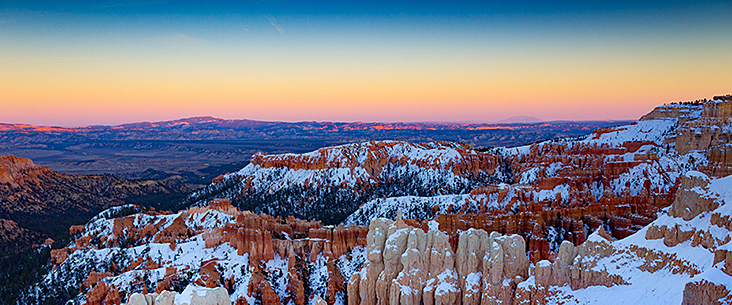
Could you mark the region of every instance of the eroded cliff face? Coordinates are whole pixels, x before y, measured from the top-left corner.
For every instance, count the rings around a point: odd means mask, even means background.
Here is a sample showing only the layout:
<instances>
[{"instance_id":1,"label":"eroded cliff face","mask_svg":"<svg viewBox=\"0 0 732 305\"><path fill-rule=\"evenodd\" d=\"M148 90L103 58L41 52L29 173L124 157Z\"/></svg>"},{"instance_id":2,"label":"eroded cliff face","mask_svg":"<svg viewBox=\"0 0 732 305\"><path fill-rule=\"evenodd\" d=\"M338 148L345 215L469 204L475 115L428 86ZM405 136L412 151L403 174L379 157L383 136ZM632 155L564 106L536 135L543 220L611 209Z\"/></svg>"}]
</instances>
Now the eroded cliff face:
<instances>
[{"instance_id":1,"label":"eroded cliff face","mask_svg":"<svg viewBox=\"0 0 732 305\"><path fill-rule=\"evenodd\" d=\"M231 305L227 290L221 287L213 288L209 288L192 285L188 285L185 290L179 293L168 291L164 291L160 293L149 293L145 294L135 293L129 296L128 301L125 305Z\"/></svg>"},{"instance_id":2,"label":"eroded cliff face","mask_svg":"<svg viewBox=\"0 0 732 305\"><path fill-rule=\"evenodd\" d=\"M259 215L232 207L227 200L218 200L205 207L195 207L175 214L154 212L135 213L135 208L130 206L108 210L95 218L83 227L71 228L76 241L68 247L51 251L55 269L47 277L48 281L39 284L40 289L70 290L80 292L75 299L91 304L117 304L128 301L132 293L161 293L171 290L180 292L190 283L203 287L224 287L231 302L238 304L250 304L255 301L264 304L306 304L318 295L331 304L345 301L346 281L362 264L367 227L324 226L319 222L277 218L267 215ZM36 295L37 300L42 300L44 295Z\"/></svg>"},{"instance_id":3,"label":"eroded cliff face","mask_svg":"<svg viewBox=\"0 0 732 305\"><path fill-rule=\"evenodd\" d=\"M732 226L725 215L732 211L732 176L718 179L711 178L700 172L693 171L684 175L674 203L651 224L627 238L615 241L608 238L600 239L595 234L579 248L565 242L554 261L539 261L534 270L535 280L533 285L526 285L526 290L538 296L537 301L553 303L563 299L581 303L603 303L588 287L600 285L609 286L605 303L641 302L651 304L732 304L732 298L729 292L732 285L732 266L727 262L732 260L728 258L732 237ZM583 275L578 266L601 274ZM588 255L587 250L595 252Z\"/></svg>"},{"instance_id":4,"label":"eroded cliff face","mask_svg":"<svg viewBox=\"0 0 732 305\"><path fill-rule=\"evenodd\" d=\"M33 181L38 177L50 171L50 169L36 165L29 159L21 158L10 155L2 155L0 158L0 183L9 183L14 184L21 183L24 181Z\"/></svg>"},{"instance_id":5,"label":"eroded cliff face","mask_svg":"<svg viewBox=\"0 0 732 305\"><path fill-rule=\"evenodd\" d=\"M701 172L689 172L683 176L681 186L673 205L647 227L623 239L617 240L600 227L578 246L568 241L562 242L558 250L550 259L530 264L524 239L519 235L503 235L474 228L451 232L434 220L425 225L413 220L376 219L372 221L367 239L368 260L359 273L355 273L348 283L349 304L561 304L565 303L606 304L646 303L651 304L730 304L732 283L732 224L729 216L732 211L732 176L720 179L711 178ZM450 239L456 239L457 243L450 244Z\"/></svg>"},{"instance_id":6,"label":"eroded cliff face","mask_svg":"<svg viewBox=\"0 0 732 305\"><path fill-rule=\"evenodd\" d=\"M675 139L675 149L680 153L686 153L694 151L699 151L705 154L709 160L709 164L702 170L712 176L721 177L732 174L732 101L731 96L724 96L717 100L705 103L702 106L701 118L691 121L686 122L680 126Z\"/></svg>"}]
</instances>

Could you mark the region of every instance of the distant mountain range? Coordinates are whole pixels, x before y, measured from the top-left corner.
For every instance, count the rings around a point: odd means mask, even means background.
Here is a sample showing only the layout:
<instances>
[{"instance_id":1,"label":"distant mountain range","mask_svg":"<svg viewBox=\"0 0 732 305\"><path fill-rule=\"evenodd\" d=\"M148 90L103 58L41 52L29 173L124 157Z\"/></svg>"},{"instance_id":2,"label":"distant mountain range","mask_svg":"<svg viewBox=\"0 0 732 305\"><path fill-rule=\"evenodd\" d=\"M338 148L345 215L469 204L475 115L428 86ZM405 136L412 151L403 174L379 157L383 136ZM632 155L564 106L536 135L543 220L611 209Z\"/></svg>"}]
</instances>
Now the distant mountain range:
<instances>
[{"instance_id":1,"label":"distant mountain range","mask_svg":"<svg viewBox=\"0 0 732 305\"><path fill-rule=\"evenodd\" d=\"M0 154L9 154L31 159L38 164L66 174L112 174L128 178L158 179L165 178L177 179L193 188L208 184L217 174L242 168L254 153L301 153L327 146L378 140L395 140L419 143L438 141L454 141L469 144L476 148L498 146L517 146L560 137L574 137L589 134L592 130L630 123L626 121L594 121L572 122L565 121L528 123L532 118L512 118L513 123L447 123L327 122L272 122L248 120L229 120L211 117L194 117L170 121L133 123L111 126L59 127L22 124L0 124Z\"/></svg>"},{"instance_id":2,"label":"distant mountain range","mask_svg":"<svg viewBox=\"0 0 732 305\"><path fill-rule=\"evenodd\" d=\"M266 138L294 138L317 135L321 132L377 131L404 130L434 131L445 130L463 130L467 131L493 129L505 129L510 130L533 129L541 127L570 128L574 125L589 126L610 124L615 125L631 122L610 120L598 121L549 121L539 127L535 123L545 122L538 118L529 116L516 116L493 123L420 122L325 122L305 121L299 122L261 121L242 119L229 120L207 116L201 116L168 121L127 123L119 125L95 125L76 127L40 126L25 124L10 124L0 123L0 132L5 133L19 132L24 133L50 133L59 135L64 133L87 134L92 134L101 139L161 138L212 139L238 139L255 134L234 134L228 132L235 131L247 131L253 133L259 132ZM175 131L203 131L202 130L219 131L211 135L211 133L175 134ZM155 136L148 135L152 131L162 133Z\"/></svg>"}]
</instances>

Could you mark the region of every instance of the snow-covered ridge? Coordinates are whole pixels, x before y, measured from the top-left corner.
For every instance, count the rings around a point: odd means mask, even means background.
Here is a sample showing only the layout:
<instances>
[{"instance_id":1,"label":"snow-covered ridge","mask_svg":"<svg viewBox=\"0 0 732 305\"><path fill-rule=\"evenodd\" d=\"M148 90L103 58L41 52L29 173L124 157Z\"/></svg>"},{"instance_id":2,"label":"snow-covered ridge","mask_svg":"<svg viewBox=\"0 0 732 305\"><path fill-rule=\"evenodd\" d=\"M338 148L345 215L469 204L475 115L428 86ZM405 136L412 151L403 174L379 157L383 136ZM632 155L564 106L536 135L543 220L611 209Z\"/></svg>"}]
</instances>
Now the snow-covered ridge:
<instances>
[{"instance_id":1,"label":"snow-covered ridge","mask_svg":"<svg viewBox=\"0 0 732 305\"><path fill-rule=\"evenodd\" d=\"M391 140L348 144L324 148L312 152L301 154L285 154L277 155L255 154L250 163L264 167L281 166L296 168L318 169L325 168L343 168L366 167L381 160L397 159L400 163L453 170L452 164L467 162L469 158L491 157L490 155L478 152L466 145L454 142L434 142L418 144ZM238 173L243 176L249 173L245 169Z\"/></svg>"},{"instance_id":2,"label":"snow-covered ridge","mask_svg":"<svg viewBox=\"0 0 732 305\"><path fill-rule=\"evenodd\" d=\"M469 192L476 186L503 181L506 177L502 170L501 157L490 152L478 152L466 145L450 142L438 142L419 144L396 141L377 141L351 144L325 148L303 154L263 155L259 154L252 157L251 163L239 171L223 177L220 183L215 183L188 198L195 205L204 205L212 199L227 197L240 208L286 217L290 215L306 219L314 218L330 223L338 223L352 213L359 205L375 198L410 195L419 196L462 194Z\"/></svg>"}]
</instances>

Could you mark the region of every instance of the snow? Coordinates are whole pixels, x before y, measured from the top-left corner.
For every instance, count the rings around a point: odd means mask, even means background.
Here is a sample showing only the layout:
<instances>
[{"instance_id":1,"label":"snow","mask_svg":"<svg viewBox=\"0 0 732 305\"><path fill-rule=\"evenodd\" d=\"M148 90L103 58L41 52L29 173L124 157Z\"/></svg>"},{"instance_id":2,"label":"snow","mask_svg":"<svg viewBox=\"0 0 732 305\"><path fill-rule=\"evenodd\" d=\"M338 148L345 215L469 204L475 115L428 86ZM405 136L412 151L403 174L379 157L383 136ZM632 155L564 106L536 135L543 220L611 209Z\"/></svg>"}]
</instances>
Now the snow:
<instances>
[{"instance_id":1,"label":"snow","mask_svg":"<svg viewBox=\"0 0 732 305\"><path fill-rule=\"evenodd\" d=\"M253 161L236 173L227 175L221 183L210 185L187 198L195 206L203 206L215 198L232 197L245 192L258 200L253 208L255 213L265 213L277 216L294 216L305 219L315 218L325 221L341 221L351 211L363 203L379 198L409 195L439 195L464 194L476 186L493 181L501 181L508 178L497 168L455 171L456 165L472 162L485 154L457 143L441 142L418 144L396 141L378 141L349 144L325 148L303 154L259 155L252 156ZM335 210L321 208L329 205L336 205ZM295 164L312 164L302 168ZM369 223L367 218L360 223ZM385 164L379 160L389 160Z\"/></svg>"},{"instance_id":2,"label":"snow","mask_svg":"<svg viewBox=\"0 0 732 305\"><path fill-rule=\"evenodd\" d=\"M435 296L440 296L452 292L459 292L459 288L452 283L456 283L458 276L456 271L451 269L447 269L441 273L437 277L437 285L435 289Z\"/></svg>"},{"instance_id":3,"label":"snow","mask_svg":"<svg viewBox=\"0 0 732 305\"><path fill-rule=\"evenodd\" d=\"M430 231L439 231L439 224L438 222L434 220L430 220L428 223L429 232Z\"/></svg>"},{"instance_id":4,"label":"snow","mask_svg":"<svg viewBox=\"0 0 732 305\"><path fill-rule=\"evenodd\" d=\"M649 141L654 142L659 145L662 145L666 134L675 129L678 124L678 119L674 118L659 119L639 121L635 124L626 125L615 128L615 131L599 135L597 138L589 137L582 142L586 144L604 145L609 145L612 147L621 147L623 143L634 141Z\"/></svg>"},{"instance_id":5,"label":"snow","mask_svg":"<svg viewBox=\"0 0 732 305\"><path fill-rule=\"evenodd\" d=\"M539 170L542 168L536 167L523 172L519 181L519 184L529 184L534 183L537 179Z\"/></svg>"},{"instance_id":6,"label":"snow","mask_svg":"<svg viewBox=\"0 0 732 305\"><path fill-rule=\"evenodd\" d=\"M562 184L555 187L551 190L541 190L537 192L534 192L536 200L539 202L544 201L554 201L557 195L559 195L563 203L567 202L569 198L569 194L570 186L567 184Z\"/></svg>"},{"instance_id":7,"label":"snow","mask_svg":"<svg viewBox=\"0 0 732 305\"><path fill-rule=\"evenodd\" d=\"M539 261L536 265L536 267L550 267L552 263L547 260L543 260Z\"/></svg>"},{"instance_id":8,"label":"snow","mask_svg":"<svg viewBox=\"0 0 732 305\"><path fill-rule=\"evenodd\" d=\"M732 239L732 233L725 228L711 224L712 215L732 215L732 176L711 180L707 189L697 188L693 190L705 198L714 198L721 205L714 211L703 213L688 221L661 213L651 225L701 231L715 239L710 250L687 241L671 247L665 246L663 239L645 240L648 226L622 240L608 241L597 233L590 234L586 241L611 247L615 253L609 257L576 257L577 262L598 264L592 269L620 276L629 285L597 286L574 290L567 286L551 288L550 304L571 301L586 304L613 304L636 303L659 304L680 304L684 286L690 282L705 280L730 287L732 279L720 270L721 264L713 265L714 250L732 250L732 242L720 245L720 241ZM475 182L453 172L450 166L478 153L471 150L458 150L457 144L441 143L413 144L394 141L382 141L386 146L384 155L401 161L391 164L388 173L398 178L414 175L422 188L431 189L435 185L444 185L448 190L437 190L433 196L388 196L367 200L342 223L368 225L370 220L379 217L394 219L400 210L406 218L429 219L450 210L476 214L480 208L503 209L515 196L516 191L528 186L497 184L498 189L509 191L500 202L497 193L470 195L455 190ZM138 244L76 251L58 268L45 277L44 282L62 282L69 287L78 288L84 278L65 277L69 269L84 274L92 270L106 272L110 261L123 266L141 257L162 264L160 268L144 271L146 265L103 280L126 291L142 291L139 277L146 276L153 283L165 278L166 267L174 268L189 280L197 280L201 262L215 259L222 268L222 278L236 278L230 298L232 302L242 296L252 305L255 299L246 294L251 275L249 255L237 255L237 250L228 244L206 249L201 235L180 239L172 250L169 244L152 243L158 231L151 236L143 238ZM653 119L615 128L608 132L576 140L567 140L568 145L584 145L621 148L628 141L650 141L635 152L607 156L605 162L639 162L610 181L608 190L598 181L584 187L598 200L608 195L644 196L649 183L651 192L667 193L681 176L709 179L705 174L694 170L709 163L708 157L700 150L681 155L672 150L659 149L678 126L679 119ZM321 189L354 188L360 183L373 183L385 177L371 175L366 161L384 157L375 155L372 143L356 143L321 149L303 154L259 155L255 157L267 159L299 158L305 162L323 161L330 165L319 169L297 169L281 167L267 167L252 163L228 177L240 185L251 182L251 189L270 194L289 188L317 186ZM113 217L130 213L135 226L142 227L156 223L165 228L181 218L188 226L214 229L236 221L232 215L213 210L201 213L184 212L168 215L147 215L128 205L108 209L93 218L85 227L84 235L111 236L114 225ZM288 295L288 260L275 253L275 258L264 264L268 282L279 296ZM327 267L328 258L321 253L308 266L310 276L307 283L312 294L325 298L330 274ZM360 270L366 260L366 247L356 247L348 254L336 258L336 268L346 280ZM517 184L533 184L542 172L545 177L556 177L558 172L569 170L569 165L551 161L523 171ZM426 285L438 295L458 291L456 271L448 269ZM565 205L570 197L570 184L561 184L549 190L534 190L530 200L537 202L560 200ZM662 258L655 259L640 257L632 250L640 248L656 257L669 257L685 268L670 264L652 273L642 270L641 266L661 266ZM494 152L509 156L521 156L529 153L533 146L498 148ZM557 250L563 232L550 226L547 236L552 250ZM471 273L465 279L469 287L480 287L480 273ZM636 161L636 155L658 152L658 160ZM201 290L186 288L182 302ZM407 234L407 229L402 229L389 236L387 243L400 234ZM439 230L439 224L433 220L428 222L429 230ZM518 287L534 284L535 277L531 276ZM335 295L337 305L345 302L345 294ZM541 260L536 267L551 267L549 261ZM684 269L700 272L693 275L677 271ZM402 285L403 293L412 293L411 288ZM699 116L701 111L692 111L688 116Z\"/></svg>"},{"instance_id":9,"label":"snow","mask_svg":"<svg viewBox=\"0 0 732 305\"><path fill-rule=\"evenodd\" d=\"M315 296L319 296L325 300L329 276L327 265L327 259L321 252L317 257L315 261L309 265L309 269L310 273L309 282L310 289ZM315 305L317 299L313 297L309 299L309 305Z\"/></svg>"},{"instance_id":10,"label":"snow","mask_svg":"<svg viewBox=\"0 0 732 305\"><path fill-rule=\"evenodd\" d=\"M288 273L288 260L280 257L278 253L275 253L273 259L266 262L265 267L270 285L277 295L283 296L287 295L287 289L289 280Z\"/></svg>"},{"instance_id":11,"label":"snow","mask_svg":"<svg viewBox=\"0 0 732 305\"><path fill-rule=\"evenodd\" d=\"M384 218L395 219L399 211L403 212L403 217L409 219L417 218L422 219L431 218L434 206L439 208L438 215L446 212L451 206L454 211L460 210L467 201L471 210L478 211L478 204L477 200L480 198L489 199L484 196L478 197L466 194L464 195L447 195L426 197L414 196L407 196L391 197L384 199L375 199L364 204L342 222L345 224L368 225L372 218ZM489 202L489 206L498 207L499 203L494 200Z\"/></svg>"},{"instance_id":12,"label":"snow","mask_svg":"<svg viewBox=\"0 0 732 305\"><path fill-rule=\"evenodd\" d=\"M343 276L344 279L349 279L363 267L366 261L366 246L358 246L353 248L350 254L345 254L338 258L336 262L336 265Z\"/></svg>"},{"instance_id":13,"label":"snow","mask_svg":"<svg viewBox=\"0 0 732 305\"><path fill-rule=\"evenodd\" d=\"M469 274L465 277L466 289L467 291L464 293L480 293L481 281L482 276L482 272L474 272Z\"/></svg>"},{"instance_id":14,"label":"snow","mask_svg":"<svg viewBox=\"0 0 732 305\"><path fill-rule=\"evenodd\" d=\"M732 207L729 203L732 203L732 175L726 177L714 180L710 183L709 188L710 192L716 194L720 200L726 202L728 207ZM730 209L724 209L729 212L722 214L724 215L732 215L728 210Z\"/></svg>"},{"instance_id":15,"label":"snow","mask_svg":"<svg viewBox=\"0 0 732 305\"><path fill-rule=\"evenodd\" d=\"M627 238L611 242L605 239L595 232L587 238L587 242L601 243L612 247L614 253L608 257L575 257L584 263L592 261L597 265L592 270L599 271L606 271L610 274L619 276L629 284L608 287L602 286L595 286L574 290L567 286L550 288L553 292L549 294L548 304L560 304L568 302L583 304L678 304L682 302L684 289L687 283L704 281L726 286L728 290L732 290L732 278L720 269L722 264L713 265L715 250L732 248L732 242L720 245L715 242L711 249L707 249L700 245L692 246L692 241L688 240L671 247L665 245L663 238L649 241L645 238L649 225ZM685 231L701 231L712 236L716 240L732 240L732 231L711 224L711 214L730 215L732 203L732 176L711 180L708 189L694 190L709 198L715 198L721 204L715 210L702 213L689 221L663 213L650 226L676 227ZM707 178L704 174L697 172L687 172L688 177ZM663 267L651 273L641 266ZM633 249L639 249L648 256L642 257L637 255ZM550 266L549 261L540 261L536 266Z\"/></svg>"}]
</instances>

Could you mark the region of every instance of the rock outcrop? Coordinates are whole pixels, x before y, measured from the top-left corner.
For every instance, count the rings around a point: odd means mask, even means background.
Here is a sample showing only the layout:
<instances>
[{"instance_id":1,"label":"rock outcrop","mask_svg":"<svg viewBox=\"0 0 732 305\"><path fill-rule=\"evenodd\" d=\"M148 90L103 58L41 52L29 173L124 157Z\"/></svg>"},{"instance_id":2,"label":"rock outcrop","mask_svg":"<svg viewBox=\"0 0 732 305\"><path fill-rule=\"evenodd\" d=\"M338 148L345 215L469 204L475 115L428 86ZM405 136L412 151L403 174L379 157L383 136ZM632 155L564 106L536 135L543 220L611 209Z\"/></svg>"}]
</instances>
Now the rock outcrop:
<instances>
[{"instance_id":1,"label":"rock outcrop","mask_svg":"<svg viewBox=\"0 0 732 305\"><path fill-rule=\"evenodd\" d=\"M692 171L683 176L677 197L670 208L643 230L625 239L617 240L601 225L578 246L564 240L550 259L530 264L524 238L519 235L502 235L495 230L489 232L473 228L446 231L439 218L426 223L402 219L400 214L396 221L376 218L371 224L367 240L369 260L360 271L352 276L348 285L348 292L360 292L357 298L349 298L349 304L519 304L594 303L592 286L603 286L615 292L607 302L625 303L650 298L654 303L713 304L729 304L731 300L729 292L732 275L732 225L728 215L731 201L732 176L721 179L713 179L702 173ZM674 237L667 228L675 228ZM662 238L662 244L654 240ZM395 257L401 257L399 265ZM678 287L672 291L666 287Z\"/></svg>"},{"instance_id":2,"label":"rock outcrop","mask_svg":"<svg viewBox=\"0 0 732 305\"><path fill-rule=\"evenodd\" d=\"M231 305L228 293L223 287L210 288L201 287L189 284L183 292L179 293L169 291L165 291L161 293L144 294L134 293L128 297L128 303L122 303L125 305L210 305Z\"/></svg>"},{"instance_id":3,"label":"rock outcrop","mask_svg":"<svg viewBox=\"0 0 732 305\"><path fill-rule=\"evenodd\" d=\"M691 282L686 284L684 289L683 300L681 304L685 305L700 304L732 304L732 291L730 291L726 285L720 285L704 280L696 282Z\"/></svg>"},{"instance_id":4,"label":"rock outcrop","mask_svg":"<svg viewBox=\"0 0 732 305\"><path fill-rule=\"evenodd\" d=\"M713 101L702 104L701 118L683 123L679 129L675 138L675 149L681 154L695 151L703 152L709 160L709 164L702 168L706 173L716 177L722 177L732 174L732 102L728 96L721 96Z\"/></svg>"}]
</instances>

